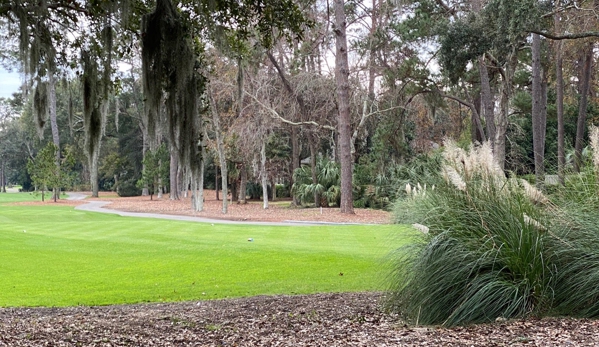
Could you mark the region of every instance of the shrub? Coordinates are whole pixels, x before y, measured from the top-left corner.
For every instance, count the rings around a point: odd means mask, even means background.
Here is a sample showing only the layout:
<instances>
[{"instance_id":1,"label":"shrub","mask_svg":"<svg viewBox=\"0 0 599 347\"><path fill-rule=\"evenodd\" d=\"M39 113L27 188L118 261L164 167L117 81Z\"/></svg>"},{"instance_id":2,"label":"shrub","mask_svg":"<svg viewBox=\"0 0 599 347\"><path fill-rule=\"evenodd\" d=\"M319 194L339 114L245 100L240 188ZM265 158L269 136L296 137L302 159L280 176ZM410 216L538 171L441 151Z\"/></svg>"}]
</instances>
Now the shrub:
<instances>
[{"instance_id":1,"label":"shrub","mask_svg":"<svg viewBox=\"0 0 599 347\"><path fill-rule=\"evenodd\" d=\"M530 315L564 315L586 317L599 317L599 227L596 218L599 207L599 129L591 128L592 163L580 173L567 175L565 186L555 188L550 200L524 180L507 179L495 165L488 145L464 151L448 142L444 155L443 182L434 189L423 186L406 185L406 198L399 200L395 206L395 215L398 222L410 223L423 232L418 241L408 249L400 249L393 254L394 270L391 280L389 307L402 312L410 319L421 323L450 325L489 321L499 317L509 318Z\"/></svg>"},{"instance_id":2,"label":"shrub","mask_svg":"<svg viewBox=\"0 0 599 347\"><path fill-rule=\"evenodd\" d=\"M513 179L506 179L502 171L495 163L488 145L463 151L450 142L446 146L443 170L444 181L434 188L406 185L406 197L395 205L395 215L398 222L411 223L424 232L419 241L408 250L399 250L395 255L389 306L419 323L452 325L493 320L499 317L520 317L532 312L544 312L551 301L550 282L552 278L545 261L547 255L545 250L547 218L534 203L548 203L545 197L529 185Z\"/></svg>"},{"instance_id":3,"label":"shrub","mask_svg":"<svg viewBox=\"0 0 599 347\"><path fill-rule=\"evenodd\" d=\"M117 191L119 196L124 197L137 196L141 195L142 191L143 190L136 185L137 181L134 177L130 179L124 180L119 182Z\"/></svg>"}]
</instances>

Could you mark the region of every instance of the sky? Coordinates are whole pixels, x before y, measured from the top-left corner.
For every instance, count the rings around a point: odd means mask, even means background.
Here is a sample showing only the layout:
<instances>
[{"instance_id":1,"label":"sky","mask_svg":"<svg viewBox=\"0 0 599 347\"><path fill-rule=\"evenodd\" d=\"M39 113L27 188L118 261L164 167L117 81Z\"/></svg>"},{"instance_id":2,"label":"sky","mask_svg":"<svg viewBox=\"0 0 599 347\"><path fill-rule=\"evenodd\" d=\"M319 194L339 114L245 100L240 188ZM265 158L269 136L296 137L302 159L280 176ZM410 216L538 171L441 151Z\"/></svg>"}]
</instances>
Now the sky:
<instances>
[{"instance_id":1,"label":"sky","mask_svg":"<svg viewBox=\"0 0 599 347\"><path fill-rule=\"evenodd\" d=\"M16 72L8 72L7 70L0 66L0 97L6 98L11 97L13 93L17 92L22 83L20 75Z\"/></svg>"}]
</instances>

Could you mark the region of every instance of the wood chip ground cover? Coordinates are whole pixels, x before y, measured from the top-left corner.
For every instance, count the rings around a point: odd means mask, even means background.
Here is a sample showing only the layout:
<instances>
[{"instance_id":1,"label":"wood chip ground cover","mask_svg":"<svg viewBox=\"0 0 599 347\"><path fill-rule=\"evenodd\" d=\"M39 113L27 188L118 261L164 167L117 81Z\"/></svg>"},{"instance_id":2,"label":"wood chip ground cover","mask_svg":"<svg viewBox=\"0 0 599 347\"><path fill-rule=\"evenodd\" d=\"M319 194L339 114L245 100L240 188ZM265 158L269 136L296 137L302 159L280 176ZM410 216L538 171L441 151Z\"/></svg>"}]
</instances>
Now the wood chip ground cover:
<instances>
[{"instance_id":1,"label":"wood chip ground cover","mask_svg":"<svg viewBox=\"0 0 599 347\"><path fill-rule=\"evenodd\" d=\"M247 298L193 302L93 307L47 308L0 308L0 346L228 346L499 346L599 346L599 320L562 318L528 319L452 328L408 326L395 315L385 313L381 308L382 295L378 293L340 293L293 296L263 296ZM263 212L258 204L237 205L233 204L229 218L272 221L291 220L309 220L337 222L388 223L389 213L369 210L358 210L357 216L349 219L332 209L323 211L321 216L319 209L290 209L273 205L269 211ZM189 214L187 202L174 202L164 199L148 203L146 196L126 199L117 198L110 208L142 212ZM207 199L207 211L203 217L222 217L219 201ZM59 204L78 204L62 200Z\"/></svg>"},{"instance_id":2,"label":"wood chip ground cover","mask_svg":"<svg viewBox=\"0 0 599 347\"><path fill-rule=\"evenodd\" d=\"M386 314L380 309L381 293L343 293L300 296L276 296L194 302L95 307L49 308L0 308L0 346L597 346L599 342L599 323L593 320L558 319L520 320L455 328L421 327L406 326L397 316Z\"/></svg>"}]
</instances>

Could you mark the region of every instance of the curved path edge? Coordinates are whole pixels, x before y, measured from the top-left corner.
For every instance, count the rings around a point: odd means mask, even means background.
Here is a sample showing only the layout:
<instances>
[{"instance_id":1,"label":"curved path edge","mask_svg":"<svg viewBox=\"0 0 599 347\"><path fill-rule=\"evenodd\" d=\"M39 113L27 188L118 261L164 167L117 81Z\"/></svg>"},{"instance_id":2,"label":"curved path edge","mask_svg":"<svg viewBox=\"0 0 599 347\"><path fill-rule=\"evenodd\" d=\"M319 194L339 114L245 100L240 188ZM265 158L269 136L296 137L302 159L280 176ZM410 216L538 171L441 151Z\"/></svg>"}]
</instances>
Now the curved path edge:
<instances>
[{"instance_id":1,"label":"curved path edge","mask_svg":"<svg viewBox=\"0 0 599 347\"><path fill-rule=\"evenodd\" d=\"M150 218L170 220L181 221L186 221L203 223L218 224L249 225L290 226L304 226L327 225L347 225L355 223L342 223L322 222L300 221L269 222L247 221L238 221L218 219L180 215L137 212L128 212L111 209L104 207L112 202L110 201L88 201L84 204L75 206L75 210L103 213L114 214L125 217L133 217ZM81 193L67 192L68 200L83 200L88 196Z\"/></svg>"}]
</instances>

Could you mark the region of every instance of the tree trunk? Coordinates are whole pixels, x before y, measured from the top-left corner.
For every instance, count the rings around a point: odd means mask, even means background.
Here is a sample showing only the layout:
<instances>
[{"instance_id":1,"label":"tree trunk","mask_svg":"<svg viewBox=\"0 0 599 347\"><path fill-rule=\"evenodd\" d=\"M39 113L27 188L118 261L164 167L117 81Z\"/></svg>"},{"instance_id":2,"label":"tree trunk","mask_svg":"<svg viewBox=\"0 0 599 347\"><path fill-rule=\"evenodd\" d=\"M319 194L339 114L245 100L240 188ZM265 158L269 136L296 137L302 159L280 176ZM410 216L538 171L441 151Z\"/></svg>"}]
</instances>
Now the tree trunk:
<instances>
[{"instance_id":1,"label":"tree trunk","mask_svg":"<svg viewBox=\"0 0 599 347\"><path fill-rule=\"evenodd\" d=\"M479 57L479 69L481 88L481 102L480 113L484 116L486 127L487 132L486 137L491 142L491 148L494 148L494 145L496 133L496 129L494 111L494 103L493 96L491 92L490 81L486 64L485 65L484 57Z\"/></svg>"},{"instance_id":2,"label":"tree trunk","mask_svg":"<svg viewBox=\"0 0 599 347\"><path fill-rule=\"evenodd\" d=\"M215 188L216 200L218 201L220 200L219 195L219 188L218 175L218 165L215 163L214 162L215 168Z\"/></svg>"},{"instance_id":3,"label":"tree trunk","mask_svg":"<svg viewBox=\"0 0 599 347\"><path fill-rule=\"evenodd\" d=\"M247 164L243 163L240 170L240 174L241 178L240 181L239 198L239 202L243 204L247 203L246 197L247 183L247 170L246 165Z\"/></svg>"},{"instance_id":4,"label":"tree trunk","mask_svg":"<svg viewBox=\"0 0 599 347\"><path fill-rule=\"evenodd\" d=\"M506 134L507 130L509 113L509 106L513 91L513 79L518 58L514 48L508 58L505 66L502 93L500 103L500 112L496 118L496 129L494 153L497 162L501 169L504 169L505 165L505 158L506 154L505 149Z\"/></svg>"},{"instance_id":5,"label":"tree trunk","mask_svg":"<svg viewBox=\"0 0 599 347\"><path fill-rule=\"evenodd\" d=\"M98 168L98 164L100 152L99 143L98 145L90 156L89 160L90 170L90 181L92 193L92 197L99 197L99 189Z\"/></svg>"},{"instance_id":6,"label":"tree trunk","mask_svg":"<svg viewBox=\"0 0 599 347\"><path fill-rule=\"evenodd\" d=\"M297 127L291 125L291 138L292 152L292 156L291 171L292 169L290 186L293 187L294 181L294 174L296 170L300 167L300 159L299 136L299 131ZM293 197L292 206L300 206L300 201L294 193Z\"/></svg>"},{"instance_id":7,"label":"tree trunk","mask_svg":"<svg viewBox=\"0 0 599 347\"><path fill-rule=\"evenodd\" d=\"M479 93L473 100L473 104L477 112L470 112L471 114L471 140L474 144L475 142L482 143L484 134L485 133L481 133L482 126L480 121L479 114L483 114L481 96ZM461 108L462 103L459 103L459 104ZM472 111L472 108L468 108L471 110Z\"/></svg>"},{"instance_id":8,"label":"tree trunk","mask_svg":"<svg viewBox=\"0 0 599 347\"><path fill-rule=\"evenodd\" d=\"M6 187L5 168L5 164L4 160L2 160L2 164L0 170L0 183L1 191L2 193L6 193Z\"/></svg>"},{"instance_id":9,"label":"tree trunk","mask_svg":"<svg viewBox=\"0 0 599 347\"><path fill-rule=\"evenodd\" d=\"M371 23L369 39L370 50L369 55L369 62L368 71L369 75L368 88L368 98L371 104L375 101L375 88L376 72L375 68L374 59L377 51L377 47L374 44L378 23L377 19L378 11L377 4L377 0L372 0Z\"/></svg>"},{"instance_id":10,"label":"tree trunk","mask_svg":"<svg viewBox=\"0 0 599 347\"><path fill-rule=\"evenodd\" d=\"M205 145L205 141L208 137L205 128L204 130L204 135L203 139L200 144L201 157L199 169L191 168L191 184L192 198L191 196L192 203L192 207L196 212L200 212L204 210L204 180L205 162L206 154Z\"/></svg>"},{"instance_id":11,"label":"tree trunk","mask_svg":"<svg viewBox=\"0 0 599 347\"><path fill-rule=\"evenodd\" d=\"M271 201L276 201L276 181L274 177L272 178L271 191L272 196Z\"/></svg>"},{"instance_id":12,"label":"tree trunk","mask_svg":"<svg viewBox=\"0 0 599 347\"><path fill-rule=\"evenodd\" d=\"M148 146L148 142L147 138L148 138L147 132L147 128L140 123L140 127L142 131L142 172L145 172L146 168L145 169L145 164L143 164L146 154ZM142 196L149 196L149 191L147 183L145 183L143 188L142 191Z\"/></svg>"},{"instance_id":13,"label":"tree trunk","mask_svg":"<svg viewBox=\"0 0 599 347\"><path fill-rule=\"evenodd\" d=\"M231 179L230 185L231 187L230 192L231 190L231 203L236 202L238 202L239 198L238 185L238 179Z\"/></svg>"},{"instance_id":14,"label":"tree trunk","mask_svg":"<svg viewBox=\"0 0 599 347\"><path fill-rule=\"evenodd\" d=\"M56 100L55 79L52 71L48 71L48 93L49 98L48 102L50 119L51 126L52 138L53 142L57 149L56 154L55 164L57 170L60 170L60 158L61 154L60 149L60 143L59 132L57 123ZM59 197L60 187L53 187L53 198L55 202Z\"/></svg>"},{"instance_id":15,"label":"tree trunk","mask_svg":"<svg viewBox=\"0 0 599 347\"><path fill-rule=\"evenodd\" d=\"M532 121L533 143L534 164L535 168L536 184L537 188L543 189L545 172L544 163L544 143L545 137L543 121L543 100L545 100L542 95L543 90L541 76L541 40L539 34L533 34L532 43Z\"/></svg>"},{"instance_id":16,"label":"tree trunk","mask_svg":"<svg viewBox=\"0 0 599 347\"><path fill-rule=\"evenodd\" d=\"M575 145L574 171L579 173L582 165L582 154L584 135L586 126L586 122L588 101L588 96L590 89L590 83L592 70L593 50L593 45L588 43L588 46L583 50L584 62L582 69L582 78L580 88L580 96Z\"/></svg>"},{"instance_id":17,"label":"tree trunk","mask_svg":"<svg viewBox=\"0 0 599 347\"><path fill-rule=\"evenodd\" d=\"M263 195L263 207L264 209L268 209L268 190L267 192L268 179L266 169L266 139L263 139L261 149L261 169L260 171L262 188L263 192L262 197Z\"/></svg>"},{"instance_id":18,"label":"tree trunk","mask_svg":"<svg viewBox=\"0 0 599 347\"><path fill-rule=\"evenodd\" d=\"M351 141L351 123L349 101L349 80L348 82L349 70L346 31L346 16L344 10L344 0L335 0L334 4L335 12L335 26L334 30L336 37L336 64L335 75L337 91L338 117L339 149L339 153L341 168L341 195L340 212L343 213L353 214L352 170Z\"/></svg>"},{"instance_id":19,"label":"tree trunk","mask_svg":"<svg viewBox=\"0 0 599 347\"><path fill-rule=\"evenodd\" d=\"M156 194L157 192L157 199L162 199L163 195L163 186L162 177L159 177L157 178L158 186ZM162 171L162 165L164 165L160 159L158 165L160 169L158 170Z\"/></svg>"},{"instance_id":20,"label":"tree trunk","mask_svg":"<svg viewBox=\"0 0 599 347\"><path fill-rule=\"evenodd\" d=\"M169 177L170 181L170 200L179 200L179 177L178 172L179 174L179 170L178 156L174 148L171 148L170 155Z\"/></svg>"},{"instance_id":21,"label":"tree trunk","mask_svg":"<svg viewBox=\"0 0 599 347\"><path fill-rule=\"evenodd\" d=\"M218 156L221 169L222 191L223 198L222 209L222 214L227 214L228 210L228 173L225 152L222 130L220 124L220 115L219 117L217 106L212 93L211 86L209 86L207 90L209 98L210 105L212 116L212 123L214 130L216 139Z\"/></svg>"},{"instance_id":22,"label":"tree trunk","mask_svg":"<svg viewBox=\"0 0 599 347\"><path fill-rule=\"evenodd\" d=\"M314 144L315 140L312 136L310 139L310 160L311 170L312 182L315 187L318 183L316 168L317 154L316 155L315 142ZM315 207L320 207L320 196L315 190L314 195L314 201Z\"/></svg>"},{"instance_id":23,"label":"tree trunk","mask_svg":"<svg viewBox=\"0 0 599 347\"><path fill-rule=\"evenodd\" d=\"M556 78L556 98L557 120L558 154L557 152L558 164L558 178L561 185L565 185L565 136L564 113L564 90L563 71L562 40L555 41L555 50L556 48L555 56ZM561 28L559 14L554 15L555 29L557 33L561 32Z\"/></svg>"}]
</instances>

